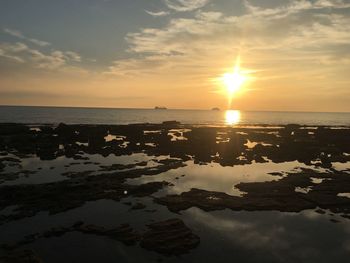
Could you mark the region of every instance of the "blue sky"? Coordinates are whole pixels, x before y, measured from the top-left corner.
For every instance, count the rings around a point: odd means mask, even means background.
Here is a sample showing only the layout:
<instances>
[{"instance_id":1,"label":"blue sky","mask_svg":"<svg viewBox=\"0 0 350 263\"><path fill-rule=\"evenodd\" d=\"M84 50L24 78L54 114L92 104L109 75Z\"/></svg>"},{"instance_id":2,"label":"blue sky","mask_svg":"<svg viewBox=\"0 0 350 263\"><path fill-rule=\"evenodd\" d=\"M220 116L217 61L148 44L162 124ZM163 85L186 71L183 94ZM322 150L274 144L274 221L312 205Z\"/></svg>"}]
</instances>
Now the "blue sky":
<instances>
[{"instance_id":1,"label":"blue sky","mask_svg":"<svg viewBox=\"0 0 350 263\"><path fill-rule=\"evenodd\" d=\"M0 7L0 104L123 107L149 107L160 104L176 108L209 108L216 106L225 107L227 103L225 88L217 81L222 74L231 70L240 56L242 72L246 72L248 81L234 99L234 107L239 109L270 110L350 111L349 71L350 67L350 0L269 0L265 1L251 0L66 0L59 1L36 0L2 0Z\"/></svg>"}]
</instances>

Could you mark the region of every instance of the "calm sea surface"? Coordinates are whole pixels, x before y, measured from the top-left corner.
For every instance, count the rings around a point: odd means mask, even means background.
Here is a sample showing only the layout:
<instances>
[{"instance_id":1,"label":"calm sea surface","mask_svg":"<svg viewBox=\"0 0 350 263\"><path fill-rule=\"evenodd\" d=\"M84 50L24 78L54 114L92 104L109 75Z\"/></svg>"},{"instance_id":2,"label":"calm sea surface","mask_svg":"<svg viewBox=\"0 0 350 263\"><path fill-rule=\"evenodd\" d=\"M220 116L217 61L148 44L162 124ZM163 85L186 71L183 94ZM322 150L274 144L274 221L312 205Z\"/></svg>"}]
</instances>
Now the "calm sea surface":
<instances>
[{"instance_id":1,"label":"calm sea surface","mask_svg":"<svg viewBox=\"0 0 350 263\"><path fill-rule=\"evenodd\" d=\"M295 124L318 125L350 125L350 113L324 113L302 112L270 112L266 111L262 112L254 111L222 111L200 110L165 110L143 109L119 109L85 108L51 107L10 106L0 106L0 122L33 123L57 123L62 122L70 124L119 124L142 123L160 123L164 121L175 120L185 124L229 125L239 124L243 125L250 124L267 124L274 125L295 123Z\"/></svg>"}]
</instances>

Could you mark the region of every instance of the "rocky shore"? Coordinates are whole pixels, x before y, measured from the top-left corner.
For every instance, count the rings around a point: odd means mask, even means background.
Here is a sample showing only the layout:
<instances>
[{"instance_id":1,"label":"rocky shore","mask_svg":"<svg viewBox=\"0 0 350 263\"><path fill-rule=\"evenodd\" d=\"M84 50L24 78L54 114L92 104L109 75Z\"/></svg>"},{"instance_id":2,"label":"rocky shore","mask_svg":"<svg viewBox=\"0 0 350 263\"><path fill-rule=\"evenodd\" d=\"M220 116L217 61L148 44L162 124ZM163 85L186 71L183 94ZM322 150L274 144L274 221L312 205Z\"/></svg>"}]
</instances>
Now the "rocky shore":
<instances>
[{"instance_id":1,"label":"rocky shore","mask_svg":"<svg viewBox=\"0 0 350 263\"><path fill-rule=\"evenodd\" d=\"M350 165L341 170L334 168L334 163L346 164L350 162L350 129L346 127L309 127L300 125L235 127L207 127L183 125L173 121L161 124L111 125L42 125L0 124L0 211L13 207L12 213L0 213L0 224L3 225L36 215L41 212L47 212L52 215L78 208L87 202L99 200L112 200L123 203L125 198L134 198L150 197L155 204L162 205L175 214L195 206L207 212L225 209L251 211L265 211L298 212L308 209L316 209L321 213L328 210L345 218L350 218L350 199L347 195L350 191ZM4 262L42 262L33 252L21 249L23 246L38 239L60 236L72 231L88 234L104 236L117 240L127 245L139 244L141 248L170 256L188 253L199 245L200 237L190 230L183 221L175 217L166 221L155 218L156 222L147 225L147 230L141 233L133 229L127 222L113 229L77 222L70 226L58 226L42 233L34 233L13 244L5 243L1 245L0 259ZM293 161L309 166L296 172L270 173L277 179L266 182L243 182L234 186L243 193L242 197L204 189L193 188L189 191L176 194L153 195L158 192L173 186L172 182L158 181L135 185L128 183L128 180L145 176L155 176L187 166L189 161L197 165L208 165L214 163L227 167L257 163L281 163ZM23 169L22 161L34 157L39 158L42 162L60 159L70 160L65 172L60 172L61 180L45 183L15 183L22 178L30 178L43 168ZM148 160L131 163L113 163L108 165L90 160L89 156L98 155L103 157L114 156L131 156L141 153L151 158ZM98 169L84 170L70 170L75 164L85 166L93 165ZM127 204L134 210L149 210L146 205L136 201L135 205Z\"/></svg>"}]
</instances>

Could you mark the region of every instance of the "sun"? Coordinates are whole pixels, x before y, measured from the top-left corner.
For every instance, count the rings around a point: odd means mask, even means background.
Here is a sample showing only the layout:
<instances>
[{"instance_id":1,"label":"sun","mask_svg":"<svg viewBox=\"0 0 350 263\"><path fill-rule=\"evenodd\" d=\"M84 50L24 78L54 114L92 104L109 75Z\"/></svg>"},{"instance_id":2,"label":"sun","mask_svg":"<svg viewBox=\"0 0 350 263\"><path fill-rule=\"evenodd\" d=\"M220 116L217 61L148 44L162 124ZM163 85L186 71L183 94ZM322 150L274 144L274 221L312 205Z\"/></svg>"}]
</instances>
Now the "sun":
<instances>
[{"instance_id":1,"label":"sun","mask_svg":"<svg viewBox=\"0 0 350 263\"><path fill-rule=\"evenodd\" d=\"M233 98L232 97L236 92L240 90L240 89L247 79L248 78L246 74L240 69L240 58L238 57L235 65L233 71L223 74L221 78L221 81L226 89L227 93L228 93L229 97Z\"/></svg>"},{"instance_id":2,"label":"sun","mask_svg":"<svg viewBox=\"0 0 350 263\"><path fill-rule=\"evenodd\" d=\"M233 94L240 89L240 88L245 81L245 77L239 73L240 72L235 70L234 72L230 73L225 73L222 78L225 85L228 93L232 95Z\"/></svg>"},{"instance_id":3,"label":"sun","mask_svg":"<svg viewBox=\"0 0 350 263\"><path fill-rule=\"evenodd\" d=\"M241 60L239 55L238 55L235 62L234 66L229 70L225 70L223 74L220 75L213 79L217 88L216 92L222 94L227 98L228 102L227 108L230 109L232 108L232 104L241 96L247 92L251 83L256 78L252 74L256 71L254 70L245 68L241 68L240 64Z\"/></svg>"}]
</instances>

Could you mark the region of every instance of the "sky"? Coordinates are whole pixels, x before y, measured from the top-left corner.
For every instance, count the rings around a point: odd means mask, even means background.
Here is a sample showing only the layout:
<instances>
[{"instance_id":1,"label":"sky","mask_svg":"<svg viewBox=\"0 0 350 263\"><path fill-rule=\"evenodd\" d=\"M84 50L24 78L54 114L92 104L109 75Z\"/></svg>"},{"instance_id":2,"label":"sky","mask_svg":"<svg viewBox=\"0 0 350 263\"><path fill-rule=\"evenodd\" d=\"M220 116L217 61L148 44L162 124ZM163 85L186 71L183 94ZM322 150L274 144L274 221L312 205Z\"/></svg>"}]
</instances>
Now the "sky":
<instances>
[{"instance_id":1,"label":"sky","mask_svg":"<svg viewBox=\"0 0 350 263\"><path fill-rule=\"evenodd\" d=\"M250 110L350 112L350 0L186 0L26 0L0 0L0 105L76 106L80 107L148 108L161 105L169 108L210 109L214 107ZM245 80L239 90L232 95L231 102L221 77L235 68L237 60Z\"/></svg>"}]
</instances>

